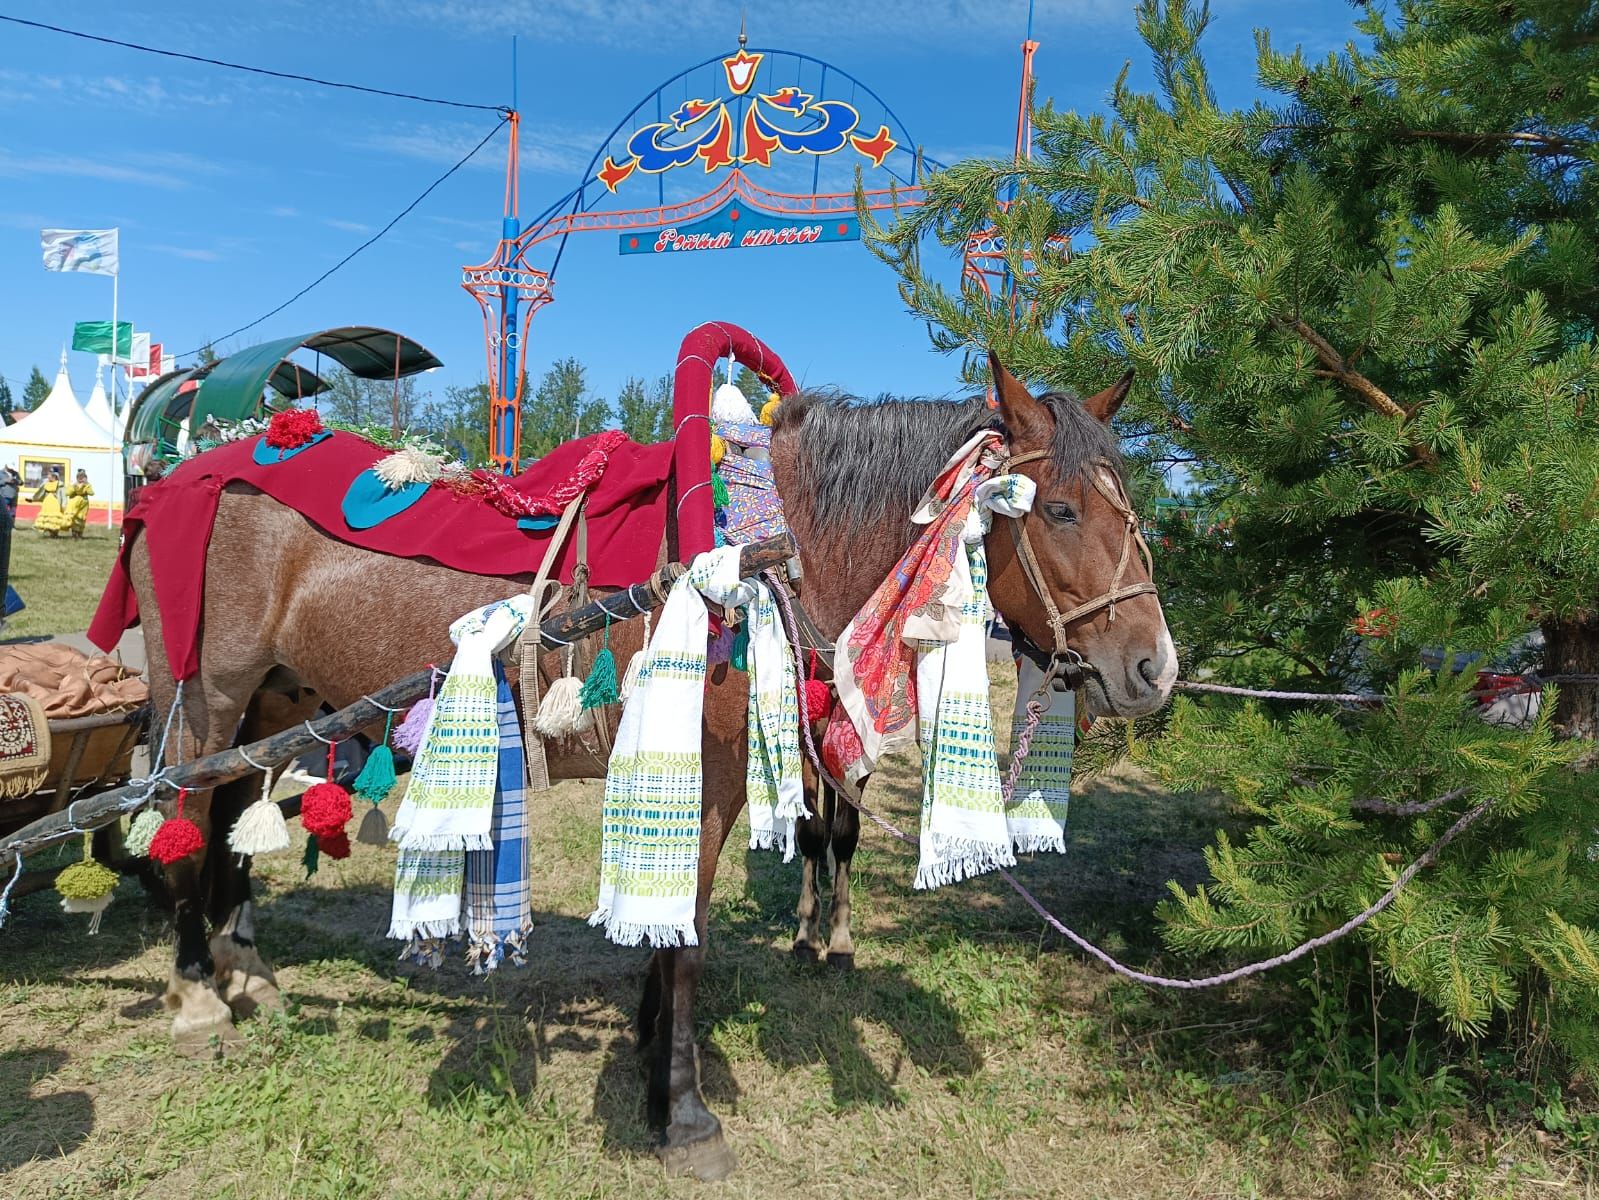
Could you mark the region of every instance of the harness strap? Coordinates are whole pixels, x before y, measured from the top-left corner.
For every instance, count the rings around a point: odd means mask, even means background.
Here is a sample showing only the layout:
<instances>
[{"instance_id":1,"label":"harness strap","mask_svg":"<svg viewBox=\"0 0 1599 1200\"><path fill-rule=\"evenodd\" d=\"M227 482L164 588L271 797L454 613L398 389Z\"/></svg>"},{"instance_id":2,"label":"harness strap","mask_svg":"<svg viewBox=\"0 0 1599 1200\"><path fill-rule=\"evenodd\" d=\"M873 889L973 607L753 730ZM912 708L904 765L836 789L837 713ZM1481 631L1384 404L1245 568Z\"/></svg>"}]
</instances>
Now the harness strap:
<instances>
[{"instance_id":1,"label":"harness strap","mask_svg":"<svg viewBox=\"0 0 1599 1200\"><path fill-rule=\"evenodd\" d=\"M1139 528L1137 516L1118 484L1114 489L1106 484L1103 471L1093 470L1087 475L1095 490L1123 517L1124 529L1117 565L1110 584L1105 592L1062 613L1052 599L1023 517L1012 518L1012 535L1024 577L1045 609L1053 641L1051 661L1063 664L1060 674L1074 687L1081 683L1083 659L1070 647L1066 631L1069 625L1102 608L1108 609L1108 620L1115 622L1117 602L1141 595L1159 593L1152 581L1123 586L1122 580L1131 561L1133 546L1137 547L1148 575L1153 576L1152 556ZM1033 450L1009 457L1003 470L1049 458L1048 450Z\"/></svg>"},{"instance_id":2,"label":"harness strap","mask_svg":"<svg viewBox=\"0 0 1599 1200\"><path fill-rule=\"evenodd\" d=\"M549 790L550 781L543 741L534 724L541 699L539 662L542 622L560 602L562 587L550 575L573 523L582 508L584 498L581 494L568 504L555 528L529 591L535 605L535 617L526 624L519 640L519 686L522 709L525 773L529 791Z\"/></svg>"}]
</instances>

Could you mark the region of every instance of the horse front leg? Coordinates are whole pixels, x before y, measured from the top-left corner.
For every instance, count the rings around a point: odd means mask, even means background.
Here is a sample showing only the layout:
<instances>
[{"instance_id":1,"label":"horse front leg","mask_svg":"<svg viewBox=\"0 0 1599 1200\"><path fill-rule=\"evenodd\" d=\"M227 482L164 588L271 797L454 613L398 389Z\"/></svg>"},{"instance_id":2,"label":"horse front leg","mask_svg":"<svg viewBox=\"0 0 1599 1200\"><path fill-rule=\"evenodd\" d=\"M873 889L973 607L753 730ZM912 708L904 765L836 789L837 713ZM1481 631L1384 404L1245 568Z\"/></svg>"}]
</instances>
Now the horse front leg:
<instances>
[{"instance_id":1,"label":"horse front leg","mask_svg":"<svg viewBox=\"0 0 1599 1200\"><path fill-rule=\"evenodd\" d=\"M212 826L219 843L218 852L207 857L212 876L209 882L211 934L209 949L214 965L214 979L222 999L236 1019L245 1019L259 1012L281 1010L283 1004L273 972L256 947L255 913L250 876L250 860L227 849L227 834L258 791L254 776L218 788L212 803Z\"/></svg>"},{"instance_id":2,"label":"horse front leg","mask_svg":"<svg viewBox=\"0 0 1599 1200\"><path fill-rule=\"evenodd\" d=\"M796 913L799 922L797 935L792 948L793 955L800 960L813 963L818 961L822 953L820 879L829 841L829 826L818 804L812 803L810 815L800 820L796 827L796 840L803 859L801 890Z\"/></svg>"},{"instance_id":3,"label":"horse front leg","mask_svg":"<svg viewBox=\"0 0 1599 1200\"><path fill-rule=\"evenodd\" d=\"M831 850L833 861L833 887L829 917L828 965L841 970L854 969L854 948L851 931L851 895L850 886L852 858L859 842L860 820L858 809L848 803L842 803L830 787L826 792L827 817L831 835Z\"/></svg>"},{"instance_id":4,"label":"horse front leg","mask_svg":"<svg viewBox=\"0 0 1599 1200\"><path fill-rule=\"evenodd\" d=\"M706 960L704 907L696 920L701 945L661 951L671 963L662 980L670 987L670 1039L663 1056L669 1064L666 1071L666 1114L665 1141L658 1153L669 1174L690 1175L707 1182L723 1179L737 1168L737 1159L723 1135L719 1119L706 1107L700 1087L700 1056L694 1029L694 1003Z\"/></svg>"},{"instance_id":5,"label":"horse front leg","mask_svg":"<svg viewBox=\"0 0 1599 1200\"><path fill-rule=\"evenodd\" d=\"M659 1024L665 1068L666 1097L664 1142L658 1153L668 1173L712 1181L724 1178L736 1170L737 1159L724 1137L719 1119L706 1107L700 1085L700 1056L695 1034L695 1000L706 962L709 904L718 860L726 838L745 802L742 729L731 753L717 753L707 746L703 777L707 805L702 815L695 916L696 944L657 951L661 966L662 1003ZM743 689L737 693L742 706Z\"/></svg>"},{"instance_id":6,"label":"horse front leg","mask_svg":"<svg viewBox=\"0 0 1599 1200\"><path fill-rule=\"evenodd\" d=\"M174 901L175 945L174 965L163 1003L173 1013L171 1035L176 1048L190 1056L204 1056L215 1052L216 1047L238 1040L230 1009L219 994L215 981L215 963L209 946L202 877L202 850L165 868L167 886ZM195 797L190 797L184 813L205 832L209 823Z\"/></svg>"}]
</instances>

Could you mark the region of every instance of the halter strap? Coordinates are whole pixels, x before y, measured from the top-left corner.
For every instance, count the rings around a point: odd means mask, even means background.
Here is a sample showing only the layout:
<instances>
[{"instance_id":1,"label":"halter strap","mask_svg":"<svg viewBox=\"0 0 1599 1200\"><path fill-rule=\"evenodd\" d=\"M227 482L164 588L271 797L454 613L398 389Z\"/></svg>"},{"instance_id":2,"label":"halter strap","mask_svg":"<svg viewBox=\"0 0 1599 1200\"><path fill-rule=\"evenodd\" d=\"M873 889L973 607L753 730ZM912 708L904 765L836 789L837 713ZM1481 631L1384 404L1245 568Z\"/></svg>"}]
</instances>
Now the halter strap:
<instances>
[{"instance_id":1,"label":"halter strap","mask_svg":"<svg viewBox=\"0 0 1599 1200\"><path fill-rule=\"evenodd\" d=\"M1067 629L1069 625L1102 608L1108 608L1108 620L1116 620L1115 605L1121 601L1143 594L1159 594L1152 581L1122 586L1122 581L1136 544L1149 576L1153 575L1152 556L1139 528L1138 519L1118 484L1114 490L1106 485L1101 469L1088 472L1092 485L1123 518L1124 528L1118 561L1110 586L1105 592L1063 613L1058 609L1047 586L1023 516L1012 517L1012 535L1024 577L1045 609L1053 640L1052 662L1063 664L1059 671L1072 687L1081 681L1083 659L1068 643ZM1008 472L1016 467L1049 458L1049 451L1033 450L1008 457L1002 469ZM1094 465L1109 470L1110 464L1102 461Z\"/></svg>"}]
</instances>

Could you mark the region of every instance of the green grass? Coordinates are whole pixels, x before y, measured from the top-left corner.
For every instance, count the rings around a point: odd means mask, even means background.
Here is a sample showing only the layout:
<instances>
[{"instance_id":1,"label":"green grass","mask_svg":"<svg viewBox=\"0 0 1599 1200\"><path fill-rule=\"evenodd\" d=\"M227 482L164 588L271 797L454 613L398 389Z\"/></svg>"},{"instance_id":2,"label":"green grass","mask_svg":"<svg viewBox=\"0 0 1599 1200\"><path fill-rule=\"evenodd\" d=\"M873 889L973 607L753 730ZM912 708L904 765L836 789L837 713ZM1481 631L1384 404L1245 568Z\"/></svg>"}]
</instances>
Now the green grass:
<instances>
[{"instance_id":1,"label":"green grass","mask_svg":"<svg viewBox=\"0 0 1599 1200\"><path fill-rule=\"evenodd\" d=\"M260 864L261 941L292 1007L287 1015L245 1024L243 1049L217 1064L174 1058L159 997L170 961L162 920L125 881L97 939L45 894L24 898L0 939L0 1195L23 1197L195 1196L252 1198L679 1197L1205 1197L1596 1196L1581 1143L1524 1119L1501 1121L1445 1096L1431 1119L1394 1127L1374 1153L1355 1144L1339 1094L1291 1098L1279 1084L1289 1049L1270 1031L1287 998L1272 979L1205 996L1153 993L1109 980L1049 935L998 880L983 877L927 894L911 891L912 853L869 828L856 861L857 970L847 975L789 959L799 866L729 844L715 890L709 965L698 1006L706 1093L742 1160L739 1174L713 1189L663 1177L652 1155L629 1026L645 956L610 945L583 920L593 901L600 786L568 782L536 799L535 931L530 965L476 981L455 961L438 974L398 963L385 940L393 854L363 845L307 882L293 852ZM1162 954L1149 914L1167 878L1197 879L1201 848L1224 815L1211 799L1172 796L1125 768L1074 797L1070 855L1024 863L1018 874L1046 905L1089 936L1138 963L1185 975L1198 966ZM897 762L874 783L871 798L901 825L913 825L919 787L913 763Z\"/></svg>"},{"instance_id":2,"label":"green grass","mask_svg":"<svg viewBox=\"0 0 1599 1200\"><path fill-rule=\"evenodd\" d=\"M82 541L66 536L51 538L34 530L25 521L13 531L9 581L28 606L6 623L2 636L6 639L81 632L87 629L115 560L120 531L90 524Z\"/></svg>"}]
</instances>

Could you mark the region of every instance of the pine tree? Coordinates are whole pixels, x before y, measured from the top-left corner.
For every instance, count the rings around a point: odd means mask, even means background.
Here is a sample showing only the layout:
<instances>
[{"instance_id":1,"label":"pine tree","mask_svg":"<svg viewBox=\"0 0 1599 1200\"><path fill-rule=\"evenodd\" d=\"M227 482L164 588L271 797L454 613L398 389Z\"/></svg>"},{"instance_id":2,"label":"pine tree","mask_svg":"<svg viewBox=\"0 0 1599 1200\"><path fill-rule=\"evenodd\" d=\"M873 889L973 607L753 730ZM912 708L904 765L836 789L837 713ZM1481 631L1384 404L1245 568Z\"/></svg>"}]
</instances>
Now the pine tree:
<instances>
[{"instance_id":1,"label":"pine tree","mask_svg":"<svg viewBox=\"0 0 1599 1200\"><path fill-rule=\"evenodd\" d=\"M1175 896L1162 911L1174 947L1280 949L1339 924L1374 900L1428 844L1485 800L1491 807L1339 954L1370 957L1463 1033L1478 1033L1517 1003L1547 1003L1551 1029L1571 1056L1599 1065L1599 892L1587 854L1599 823L1599 783L1571 767L1599 737L1599 688L1576 682L1548 694L1545 718L1524 732L1478 722L1464 679L1416 671L1425 649L1504 654L1541 629L1546 672L1599 672L1599 360L1592 345L1599 299L1595 244L1599 204L1591 173L1598 121L1599 18L1578 0L1401 0L1393 17L1373 8L1358 23L1371 42L1312 64L1257 34L1260 84L1275 97L1240 112L1218 106L1199 47L1209 11L1187 0L1139 0L1137 24L1154 57L1157 92L1143 93L1116 79L1104 114L1038 110L1032 160L963 162L931 179L928 204L867 233L871 246L902 275L904 298L946 351L993 347L1022 378L1088 393L1131 366L1139 379L1121 427L1136 464L1193 463L1198 502L1216 521L1162 523L1157 569L1186 674L1327 691L1385 688L1390 702L1376 711L1317 711L1179 700L1150 758L1170 783L1224 788L1256 823L1241 843L1221 835L1209 854L1213 883ZM954 284L933 240L954 251L985 228L1001 236L1018 292L1014 306Z\"/></svg>"},{"instance_id":2,"label":"pine tree","mask_svg":"<svg viewBox=\"0 0 1599 1200\"><path fill-rule=\"evenodd\" d=\"M525 402L522 430L522 457L532 459L540 458L560 443L601 430L610 420L610 408L604 399L589 394L584 367L576 358L568 357L554 363L542 379L532 397Z\"/></svg>"},{"instance_id":3,"label":"pine tree","mask_svg":"<svg viewBox=\"0 0 1599 1200\"><path fill-rule=\"evenodd\" d=\"M619 426L631 439L642 444L648 444L665 440L671 436L672 415L671 376L661 376L651 387L640 377L629 377L624 383L618 395L617 403Z\"/></svg>"},{"instance_id":4,"label":"pine tree","mask_svg":"<svg viewBox=\"0 0 1599 1200\"><path fill-rule=\"evenodd\" d=\"M34 411L49 396L50 386L36 364L32 369L28 380L24 388L22 399L22 408L28 411Z\"/></svg>"},{"instance_id":5,"label":"pine tree","mask_svg":"<svg viewBox=\"0 0 1599 1200\"><path fill-rule=\"evenodd\" d=\"M4 377L0 375L0 414L5 414L9 420L9 413L14 409L15 403L11 389Z\"/></svg>"},{"instance_id":6,"label":"pine tree","mask_svg":"<svg viewBox=\"0 0 1599 1200\"><path fill-rule=\"evenodd\" d=\"M318 407L333 421L350 426L373 426L389 430L398 414L398 425L401 432L415 424L422 401L417 391L416 376L408 376L396 382L392 379L363 379L338 366L326 376L330 388L318 397Z\"/></svg>"}]
</instances>

